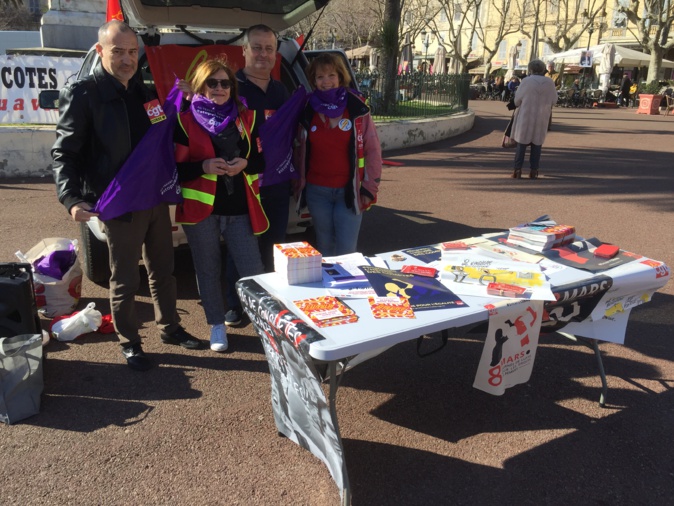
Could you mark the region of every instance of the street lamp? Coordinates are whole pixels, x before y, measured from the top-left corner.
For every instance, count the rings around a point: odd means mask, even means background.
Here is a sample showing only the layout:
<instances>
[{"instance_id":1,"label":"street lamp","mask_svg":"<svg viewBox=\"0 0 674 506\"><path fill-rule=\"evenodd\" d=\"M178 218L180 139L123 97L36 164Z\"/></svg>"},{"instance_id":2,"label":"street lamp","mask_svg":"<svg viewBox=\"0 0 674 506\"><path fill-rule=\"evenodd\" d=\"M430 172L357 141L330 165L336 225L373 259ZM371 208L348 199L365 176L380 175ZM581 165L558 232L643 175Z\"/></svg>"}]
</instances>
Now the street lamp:
<instances>
[{"instance_id":1,"label":"street lamp","mask_svg":"<svg viewBox=\"0 0 674 506\"><path fill-rule=\"evenodd\" d=\"M425 48L425 54L424 71L425 73L428 69L428 50L430 43L430 33L425 30L421 30L421 35L423 39L423 44Z\"/></svg>"},{"instance_id":2,"label":"street lamp","mask_svg":"<svg viewBox=\"0 0 674 506\"><path fill-rule=\"evenodd\" d=\"M330 32L331 49L335 50L336 36L336 31L334 28L330 28L329 34Z\"/></svg>"}]
</instances>

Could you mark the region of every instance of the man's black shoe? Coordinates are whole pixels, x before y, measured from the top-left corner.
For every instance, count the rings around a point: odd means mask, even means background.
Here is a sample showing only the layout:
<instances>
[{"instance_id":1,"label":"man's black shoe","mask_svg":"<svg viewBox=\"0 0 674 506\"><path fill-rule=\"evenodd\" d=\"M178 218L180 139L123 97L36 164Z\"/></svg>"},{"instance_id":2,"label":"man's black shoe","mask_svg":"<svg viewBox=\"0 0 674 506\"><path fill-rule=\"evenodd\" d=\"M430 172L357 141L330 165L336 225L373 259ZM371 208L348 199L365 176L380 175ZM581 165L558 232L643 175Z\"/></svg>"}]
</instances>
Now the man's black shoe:
<instances>
[{"instance_id":1,"label":"man's black shoe","mask_svg":"<svg viewBox=\"0 0 674 506\"><path fill-rule=\"evenodd\" d=\"M131 369L141 371L148 371L153 365L149 358L144 353L139 342L128 347L122 348L122 352L127 361L127 364Z\"/></svg>"},{"instance_id":2,"label":"man's black shoe","mask_svg":"<svg viewBox=\"0 0 674 506\"><path fill-rule=\"evenodd\" d=\"M178 327L178 329L171 333L161 332L161 341L166 344L179 345L187 349L198 349L202 348L202 342L191 335L181 327Z\"/></svg>"},{"instance_id":3,"label":"man's black shoe","mask_svg":"<svg viewBox=\"0 0 674 506\"><path fill-rule=\"evenodd\" d=\"M229 310L225 315L225 322L224 322L226 326L236 326L242 324L243 314L244 314L243 310L239 305Z\"/></svg>"}]
</instances>

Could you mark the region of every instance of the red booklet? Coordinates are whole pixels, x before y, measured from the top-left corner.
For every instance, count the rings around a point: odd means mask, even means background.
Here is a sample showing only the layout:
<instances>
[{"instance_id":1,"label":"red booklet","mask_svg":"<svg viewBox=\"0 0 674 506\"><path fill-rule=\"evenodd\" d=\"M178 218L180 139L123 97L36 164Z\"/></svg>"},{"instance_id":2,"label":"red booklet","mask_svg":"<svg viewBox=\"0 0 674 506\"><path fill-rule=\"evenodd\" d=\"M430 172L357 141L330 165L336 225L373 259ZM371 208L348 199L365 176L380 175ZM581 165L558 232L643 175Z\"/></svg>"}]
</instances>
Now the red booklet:
<instances>
[{"instance_id":1,"label":"red booklet","mask_svg":"<svg viewBox=\"0 0 674 506\"><path fill-rule=\"evenodd\" d=\"M299 300L293 302L300 310L310 318L313 323L319 327L326 327L350 323L358 322L358 317L354 311L334 296L321 296L321 297Z\"/></svg>"}]
</instances>

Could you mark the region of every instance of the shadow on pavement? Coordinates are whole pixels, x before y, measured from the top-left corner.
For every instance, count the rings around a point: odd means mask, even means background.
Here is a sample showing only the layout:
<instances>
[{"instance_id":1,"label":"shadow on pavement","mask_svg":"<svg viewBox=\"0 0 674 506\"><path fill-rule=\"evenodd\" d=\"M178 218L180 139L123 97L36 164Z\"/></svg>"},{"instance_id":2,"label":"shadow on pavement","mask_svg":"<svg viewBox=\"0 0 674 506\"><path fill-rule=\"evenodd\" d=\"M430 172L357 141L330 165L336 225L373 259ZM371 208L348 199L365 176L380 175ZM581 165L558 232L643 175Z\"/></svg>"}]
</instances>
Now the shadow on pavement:
<instances>
[{"instance_id":1,"label":"shadow on pavement","mask_svg":"<svg viewBox=\"0 0 674 506\"><path fill-rule=\"evenodd\" d=\"M599 420L575 414L576 424L572 424L556 438L539 444L508 459L499 465L483 465L422 450L347 438L344 442L355 504L381 505L398 504L415 505L438 504L466 505L487 504L521 505L560 504L606 505L621 504L667 504L671 502L673 469L669 446L662 442L670 440L670 430L674 423L674 388L667 391L631 399L631 407ZM442 413L420 411L411 406L399 407L419 418L440 419L448 432L490 418L505 431L520 431L525 417L534 423L525 424L528 430L535 429L537 418L550 420L565 413L560 409L541 413L539 404L529 405L529 396L526 403L498 403L484 416L461 416L467 405L453 405L446 408L446 418L435 418ZM504 445L521 443L519 436L503 433ZM649 424L649 431L634 430L645 423ZM548 428L564 424L542 423ZM494 455L503 452L495 447ZM438 403L432 399L424 405Z\"/></svg>"}]
</instances>

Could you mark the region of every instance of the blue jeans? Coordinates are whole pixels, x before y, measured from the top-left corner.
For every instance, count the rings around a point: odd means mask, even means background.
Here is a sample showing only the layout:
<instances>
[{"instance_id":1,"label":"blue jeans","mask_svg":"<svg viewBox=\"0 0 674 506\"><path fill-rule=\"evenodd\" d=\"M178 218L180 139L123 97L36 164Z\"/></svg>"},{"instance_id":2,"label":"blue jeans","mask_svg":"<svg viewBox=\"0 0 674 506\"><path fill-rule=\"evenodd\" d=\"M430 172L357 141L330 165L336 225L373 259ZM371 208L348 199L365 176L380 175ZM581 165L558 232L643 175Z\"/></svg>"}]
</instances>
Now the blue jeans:
<instances>
[{"instance_id":1,"label":"blue jeans","mask_svg":"<svg viewBox=\"0 0 674 506\"><path fill-rule=\"evenodd\" d=\"M307 183L305 191L307 205L312 217L316 236L317 248L324 256L331 256L347 254L357 251L357 242L363 214L356 214L354 210L346 207L344 188L330 188Z\"/></svg>"},{"instance_id":2,"label":"blue jeans","mask_svg":"<svg viewBox=\"0 0 674 506\"><path fill-rule=\"evenodd\" d=\"M286 231L288 224L290 197L290 182L276 184L259 188L262 206L269 221L269 228L265 233L259 236L259 247L262 260L266 272L274 272L273 251L273 245L277 243L285 243ZM241 278L231 255L227 255L226 264L226 278L227 282L226 295L227 304L230 309L240 306L235 287L235 283Z\"/></svg>"},{"instance_id":3,"label":"blue jeans","mask_svg":"<svg viewBox=\"0 0 674 506\"><path fill-rule=\"evenodd\" d=\"M542 148L542 145L528 144L524 144L518 143L516 150L514 164L514 169L521 169L523 165L527 146L531 146L530 155L530 168L534 170L538 170L539 166Z\"/></svg>"},{"instance_id":4,"label":"blue jeans","mask_svg":"<svg viewBox=\"0 0 674 506\"><path fill-rule=\"evenodd\" d=\"M252 231L248 215L224 216L213 215L194 225L185 225L184 228L192 254L199 292L207 319L209 325L223 324L225 317L225 312L221 281L222 263L220 237L224 237L228 251L228 257L232 258L240 274L245 277L260 274L264 271L256 238Z\"/></svg>"}]
</instances>

